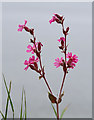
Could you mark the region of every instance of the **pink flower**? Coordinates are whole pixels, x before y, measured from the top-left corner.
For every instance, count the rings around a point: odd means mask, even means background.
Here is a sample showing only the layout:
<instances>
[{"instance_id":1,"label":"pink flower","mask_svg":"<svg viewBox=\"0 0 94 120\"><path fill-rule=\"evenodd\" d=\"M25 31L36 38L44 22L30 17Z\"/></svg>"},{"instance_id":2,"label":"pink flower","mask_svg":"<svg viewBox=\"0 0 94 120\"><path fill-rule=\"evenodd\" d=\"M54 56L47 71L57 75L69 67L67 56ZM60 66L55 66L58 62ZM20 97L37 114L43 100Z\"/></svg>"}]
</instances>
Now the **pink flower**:
<instances>
[{"instance_id":1,"label":"pink flower","mask_svg":"<svg viewBox=\"0 0 94 120\"><path fill-rule=\"evenodd\" d=\"M32 58L30 56L29 61L25 60L24 65L28 65L23 69L26 70L27 70L30 64L31 66L32 62Z\"/></svg>"},{"instance_id":2,"label":"pink flower","mask_svg":"<svg viewBox=\"0 0 94 120\"><path fill-rule=\"evenodd\" d=\"M65 39L64 37L60 37L60 39L58 39L59 43L62 39L64 43Z\"/></svg>"},{"instance_id":3,"label":"pink flower","mask_svg":"<svg viewBox=\"0 0 94 120\"><path fill-rule=\"evenodd\" d=\"M63 21L63 16L61 16L57 14L54 13L54 15L51 20L49 20L50 25L51 23L56 21L58 23L62 23Z\"/></svg>"},{"instance_id":4,"label":"pink flower","mask_svg":"<svg viewBox=\"0 0 94 120\"><path fill-rule=\"evenodd\" d=\"M27 22L27 21L26 19L24 25L19 25L18 28L19 26L18 31L22 31L24 28Z\"/></svg>"},{"instance_id":5,"label":"pink flower","mask_svg":"<svg viewBox=\"0 0 94 120\"><path fill-rule=\"evenodd\" d=\"M27 71L28 67L32 64L37 63L39 61L38 56L35 60L35 56L32 56L32 59L30 56L29 61L25 60L24 65L28 65L23 69Z\"/></svg>"},{"instance_id":6,"label":"pink flower","mask_svg":"<svg viewBox=\"0 0 94 120\"><path fill-rule=\"evenodd\" d=\"M56 68L61 67L59 66L63 65L63 60L64 60L62 56L60 60L59 58L55 59L56 62L54 62L54 66L56 66Z\"/></svg>"},{"instance_id":7,"label":"pink flower","mask_svg":"<svg viewBox=\"0 0 94 120\"><path fill-rule=\"evenodd\" d=\"M58 18L56 16L52 16L54 17L50 20L49 21L50 24L56 20Z\"/></svg>"},{"instance_id":8,"label":"pink flower","mask_svg":"<svg viewBox=\"0 0 94 120\"><path fill-rule=\"evenodd\" d=\"M33 47L30 45L27 46L28 50L26 50L27 53L32 52L30 53L34 54L34 50L36 49L34 44L33 43ZM37 48L37 43L35 43L36 45Z\"/></svg>"},{"instance_id":9,"label":"pink flower","mask_svg":"<svg viewBox=\"0 0 94 120\"><path fill-rule=\"evenodd\" d=\"M67 61L67 63L68 67L73 69L76 65L74 64L78 62L78 56L74 55L73 56L71 52L69 53L68 51L68 54L65 56L70 59Z\"/></svg>"}]
</instances>

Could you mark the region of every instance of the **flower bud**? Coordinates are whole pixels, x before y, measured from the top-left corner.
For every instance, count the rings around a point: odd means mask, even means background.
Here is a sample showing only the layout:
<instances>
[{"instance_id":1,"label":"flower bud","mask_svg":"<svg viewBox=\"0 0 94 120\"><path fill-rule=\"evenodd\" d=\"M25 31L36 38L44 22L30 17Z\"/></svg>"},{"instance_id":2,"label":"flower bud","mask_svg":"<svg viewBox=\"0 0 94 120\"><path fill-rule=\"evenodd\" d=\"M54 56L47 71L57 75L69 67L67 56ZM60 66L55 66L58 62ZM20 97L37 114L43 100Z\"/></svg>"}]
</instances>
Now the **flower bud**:
<instances>
[{"instance_id":1,"label":"flower bud","mask_svg":"<svg viewBox=\"0 0 94 120\"><path fill-rule=\"evenodd\" d=\"M66 36L68 34L69 28L70 27L67 27L65 32L64 28L63 27L63 32Z\"/></svg>"},{"instance_id":2,"label":"flower bud","mask_svg":"<svg viewBox=\"0 0 94 120\"><path fill-rule=\"evenodd\" d=\"M66 28L66 34L69 30L69 27Z\"/></svg>"},{"instance_id":3,"label":"flower bud","mask_svg":"<svg viewBox=\"0 0 94 120\"><path fill-rule=\"evenodd\" d=\"M64 62L63 66L63 70L66 74L67 68L66 67L66 63Z\"/></svg>"},{"instance_id":4,"label":"flower bud","mask_svg":"<svg viewBox=\"0 0 94 120\"><path fill-rule=\"evenodd\" d=\"M34 35L34 29L30 29L31 36L32 35Z\"/></svg>"},{"instance_id":5,"label":"flower bud","mask_svg":"<svg viewBox=\"0 0 94 120\"><path fill-rule=\"evenodd\" d=\"M61 94L59 99L58 102L59 104L62 100L63 95L64 97L64 90L62 94Z\"/></svg>"},{"instance_id":6,"label":"flower bud","mask_svg":"<svg viewBox=\"0 0 94 120\"><path fill-rule=\"evenodd\" d=\"M38 50L41 51L41 46L44 46L40 43L42 42L38 42Z\"/></svg>"},{"instance_id":7,"label":"flower bud","mask_svg":"<svg viewBox=\"0 0 94 120\"><path fill-rule=\"evenodd\" d=\"M37 70L38 68L38 66L36 62L34 62L34 65Z\"/></svg>"},{"instance_id":8,"label":"flower bud","mask_svg":"<svg viewBox=\"0 0 94 120\"><path fill-rule=\"evenodd\" d=\"M64 48L64 42L65 41L61 40L61 44Z\"/></svg>"},{"instance_id":9,"label":"flower bud","mask_svg":"<svg viewBox=\"0 0 94 120\"><path fill-rule=\"evenodd\" d=\"M36 54L39 59L40 57L40 52L36 51Z\"/></svg>"},{"instance_id":10,"label":"flower bud","mask_svg":"<svg viewBox=\"0 0 94 120\"><path fill-rule=\"evenodd\" d=\"M62 20L63 18L64 17L57 14L53 14L59 19Z\"/></svg>"},{"instance_id":11,"label":"flower bud","mask_svg":"<svg viewBox=\"0 0 94 120\"><path fill-rule=\"evenodd\" d=\"M34 42L31 38L30 41L31 43L35 43Z\"/></svg>"},{"instance_id":12,"label":"flower bud","mask_svg":"<svg viewBox=\"0 0 94 120\"><path fill-rule=\"evenodd\" d=\"M62 21L58 19L56 19L56 22L60 24L62 23Z\"/></svg>"},{"instance_id":13,"label":"flower bud","mask_svg":"<svg viewBox=\"0 0 94 120\"><path fill-rule=\"evenodd\" d=\"M32 70L36 70L35 69L33 65L29 65L29 66Z\"/></svg>"},{"instance_id":14,"label":"flower bud","mask_svg":"<svg viewBox=\"0 0 94 120\"><path fill-rule=\"evenodd\" d=\"M24 29L28 32L30 32L30 29L28 27L24 26Z\"/></svg>"}]
</instances>

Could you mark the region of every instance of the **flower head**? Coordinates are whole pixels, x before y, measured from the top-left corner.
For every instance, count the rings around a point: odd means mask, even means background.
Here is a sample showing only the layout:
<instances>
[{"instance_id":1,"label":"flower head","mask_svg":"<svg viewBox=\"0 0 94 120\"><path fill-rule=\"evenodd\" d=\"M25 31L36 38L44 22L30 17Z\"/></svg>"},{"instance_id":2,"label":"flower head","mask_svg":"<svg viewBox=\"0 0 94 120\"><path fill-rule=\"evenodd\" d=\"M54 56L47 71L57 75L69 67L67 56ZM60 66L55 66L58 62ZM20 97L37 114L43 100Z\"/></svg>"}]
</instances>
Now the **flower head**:
<instances>
[{"instance_id":1,"label":"flower head","mask_svg":"<svg viewBox=\"0 0 94 120\"><path fill-rule=\"evenodd\" d=\"M62 18L64 17L57 14L54 13L54 15L51 20L49 20L50 25L51 23L56 21L58 23L62 23L64 19Z\"/></svg>"},{"instance_id":2,"label":"flower head","mask_svg":"<svg viewBox=\"0 0 94 120\"><path fill-rule=\"evenodd\" d=\"M27 21L26 19L24 25L19 25L18 28L19 26L18 31L22 31L26 25Z\"/></svg>"},{"instance_id":3,"label":"flower head","mask_svg":"<svg viewBox=\"0 0 94 120\"><path fill-rule=\"evenodd\" d=\"M24 65L28 65L23 69L26 70L27 70L30 64L31 66L32 62L32 58L30 56L29 61L25 60Z\"/></svg>"},{"instance_id":4,"label":"flower head","mask_svg":"<svg viewBox=\"0 0 94 120\"><path fill-rule=\"evenodd\" d=\"M39 61L38 56L35 60L35 56L32 56L32 59L30 56L29 61L25 60L24 65L25 65L27 66L23 69L27 71L28 67L32 64L34 64L38 62Z\"/></svg>"},{"instance_id":5,"label":"flower head","mask_svg":"<svg viewBox=\"0 0 94 120\"><path fill-rule=\"evenodd\" d=\"M35 47L34 43L33 46L29 45L27 46L28 50L26 50L27 53L32 52L30 53L34 54L34 50L36 49L37 45L37 41L35 44L36 44L36 47Z\"/></svg>"},{"instance_id":6,"label":"flower head","mask_svg":"<svg viewBox=\"0 0 94 120\"><path fill-rule=\"evenodd\" d=\"M49 22L50 24L55 21L56 21L57 17L55 16L54 15L50 21L49 19Z\"/></svg>"},{"instance_id":7,"label":"flower head","mask_svg":"<svg viewBox=\"0 0 94 120\"><path fill-rule=\"evenodd\" d=\"M67 61L67 63L68 67L73 69L76 65L74 64L78 62L78 56L74 55L73 56L71 52L69 53L68 51L68 54L65 56L70 59Z\"/></svg>"},{"instance_id":8,"label":"flower head","mask_svg":"<svg viewBox=\"0 0 94 120\"><path fill-rule=\"evenodd\" d=\"M63 41L64 43L65 39L64 37L59 37L61 38L57 40L60 41L58 42Z\"/></svg>"},{"instance_id":9,"label":"flower head","mask_svg":"<svg viewBox=\"0 0 94 120\"><path fill-rule=\"evenodd\" d=\"M54 62L54 66L56 66L56 68L61 67L59 66L63 65L63 60L64 60L62 56L59 60L59 58L55 59L56 62Z\"/></svg>"}]
</instances>

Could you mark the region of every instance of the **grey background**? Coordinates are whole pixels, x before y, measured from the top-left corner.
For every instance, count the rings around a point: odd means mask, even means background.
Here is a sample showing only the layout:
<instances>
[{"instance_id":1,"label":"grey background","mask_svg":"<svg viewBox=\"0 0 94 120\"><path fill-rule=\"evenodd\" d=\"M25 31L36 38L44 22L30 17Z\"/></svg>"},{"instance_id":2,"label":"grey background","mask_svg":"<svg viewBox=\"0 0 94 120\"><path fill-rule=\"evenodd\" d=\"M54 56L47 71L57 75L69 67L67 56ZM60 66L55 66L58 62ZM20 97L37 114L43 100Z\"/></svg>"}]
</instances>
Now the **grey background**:
<instances>
[{"instance_id":1,"label":"grey background","mask_svg":"<svg viewBox=\"0 0 94 120\"><path fill-rule=\"evenodd\" d=\"M93 48L94 42L94 33L93 35L94 31L94 13L93 15L94 11L94 1L92 4L92 73L94 72L94 63L93 65L94 57L94 46ZM94 82L93 78L94 80L94 75L92 74L92 117L94 120L94 89L93 84L94 86Z\"/></svg>"},{"instance_id":2,"label":"grey background","mask_svg":"<svg viewBox=\"0 0 94 120\"><path fill-rule=\"evenodd\" d=\"M0 77L1 75L0 80L0 100L1 98L0 103L0 111L2 108L2 3L0 1L0 24L1 22L0 27L0 40L1 38L0 43ZM1 115L0 118L1 120Z\"/></svg>"},{"instance_id":3,"label":"grey background","mask_svg":"<svg viewBox=\"0 0 94 120\"><path fill-rule=\"evenodd\" d=\"M26 48L29 43L29 40L31 36L23 31L22 33L18 32L17 33L18 25L23 23L26 18L28 22L27 25L31 27L35 28L36 35L38 40L42 42L44 46L42 52L42 59L44 66L45 64L46 75L52 89L55 95L57 95L59 90L63 74L60 68L56 69L53 65L54 59L62 56L58 48L59 43L58 43L57 39L62 35L61 26L54 23L50 25L48 21L52 18L52 13L58 13L65 16L65 27L70 26L70 31L67 39L67 43L69 43L69 51L71 51L79 56L79 61L75 69L70 71L66 78L64 88L65 94L63 102L60 108L60 112L68 103L70 106L64 115L65 118L73 118L77 117L82 118L88 118L92 117L92 28L92 20L91 16L92 16L91 10L92 3L61 3L3 3L3 20L2 18L3 26L2 30L3 44L3 70L2 70L5 75L8 85L10 80L12 80L12 91L11 95L14 102L16 115L15 114L15 118L19 116L21 97L21 93L23 85L27 95L27 103L28 117L33 117L37 118L41 117L46 118L54 117L54 114L47 96L48 91L43 80L38 80L38 74L37 74L29 69L26 73L24 70L24 60L29 58L31 56L25 52L27 48ZM3 84L3 88L2 92L3 96L2 101L2 108L4 112L6 100L6 92ZM10 108L9 112L11 117L12 116Z\"/></svg>"}]
</instances>

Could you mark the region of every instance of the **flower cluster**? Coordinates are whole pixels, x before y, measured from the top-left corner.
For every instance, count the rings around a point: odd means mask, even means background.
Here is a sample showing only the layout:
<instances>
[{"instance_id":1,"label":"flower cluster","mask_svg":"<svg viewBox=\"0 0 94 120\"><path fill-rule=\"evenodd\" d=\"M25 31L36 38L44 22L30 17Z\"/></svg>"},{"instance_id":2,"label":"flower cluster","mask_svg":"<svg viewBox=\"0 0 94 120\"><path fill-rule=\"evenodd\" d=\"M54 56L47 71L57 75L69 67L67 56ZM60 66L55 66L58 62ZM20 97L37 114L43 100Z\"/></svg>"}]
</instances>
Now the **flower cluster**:
<instances>
[{"instance_id":1,"label":"flower cluster","mask_svg":"<svg viewBox=\"0 0 94 120\"><path fill-rule=\"evenodd\" d=\"M64 21L63 16L57 15L59 14L54 14L54 15L50 21L49 19L50 25L51 23L56 21L58 23L62 24L63 30L63 35L64 33L65 37L60 37L61 38L57 40L60 42L61 42L61 46L59 46L59 50L60 49L63 51L61 52L65 54L65 60L64 60L62 56L59 60L59 58L55 59L54 66L56 66L56 68L61 67L59 66L63 66L63 69L65 66L66 70L68 68L72 68L73 69L76 65L76 64L78 61L78 57L75 55L72 56L72 53L70 52L69 51L67 55L66 53L68 45L66 45L66 39L64 38L68 35L69 27L66 28L66 30L64 29L63 22ZM67 57L68 59L67 61L66 59Z\"/></svg>"},{"instance_id":2,"label":"flower cluster","mask_svg":"<svg viewBox=\"0 0 94 120\"><path fill-rule=\"evenodd\" d=\"M75 63L79 62L78 61L78 56L74 55L72 57L72 53L71 52L67 54L68 61L66 61L67 68L72 68L72 69L77 65ZM59 58L55 59L54 66L56 66L56 68L61 67L59 66L63 66L64 62L64 60L62 56L59 60Z\"/></svg>"},{"instance_id":3,"label":"flower cluster","mask_svg":"<svg viewBox=\"0 0 94 120\"><path fill-rule=\"evenodd\" d=\"M41 42L36 42L36 39L34 35L34 29L32 28L33 29L29 29L26 25L27 22L26 19L24 25L19 25L18 28L19 26L18 31L22 32L23 28L26 32L29 32L33 37L33 39L30 39L31 45L30 43L27 47L28 49L26 51L27 53L31 53L33 56L29 58L29 61L25 60L24 65L25 65L27 66L23 69L26 70L26 72L29 67L33 70L34 70L39 73L41 72L39 68L38 70L38 64L37 63L39 62L41 50L41 46L43 46ZM36 54L36 58L35 60L35 56Z\"/></svg>"},{"instance_id":4,"label":"flower cluster","mask_svg":"<svg viewBox=\"0 0 94 120\"><path fill-rule=\"evenodd\" d=\"M27 70L29 66L30 68L31 64L34 64L38 62L40 57L41 50L41 46L43 46L41 42L36 42L35 43L36 39L34 36L34 29L30 29L26 26L27 22L27 20L24 21L26 22L22 25L19 25L18 31L23 31L21 30L25 29L25 31L30 32L31 36L32 34L34 38L33 39L35 40L30 39L32 44L34 45L30 45L30 44L26 47L29 48L25 51L28 53L32 52L30 53L34 54L35 53L37 57L35 61L35 56L32 56L32 59L30 56L29 61L25 60L24 64L27 65L24 70ZM65 57L68 59L66 60L65 61L63 57L55 59L54 66L56 66L57 69L58 67L62 66L64 67L66 63L66 68L71 68L73 69L76 65L76 64L78 61L78 57L76 55L72 55L71 51L70 53L69 51L68 54L66 53L67 49L67 46L65 44L66 40L65 37L61 37L57 40L62 44L59 46L59 49L63 50L61 52L67 55ZM54 15L51 20L49 20L50 25L52 22L57 22L58 24L62 24L62 27L63 25L64 19L64 17L59 15L55 13L54 14ZM66 28L66 31L64 28L63 26L63 29L63 33L65 36L68 35L69 27Z\"/></svg>"}]
</instances>

